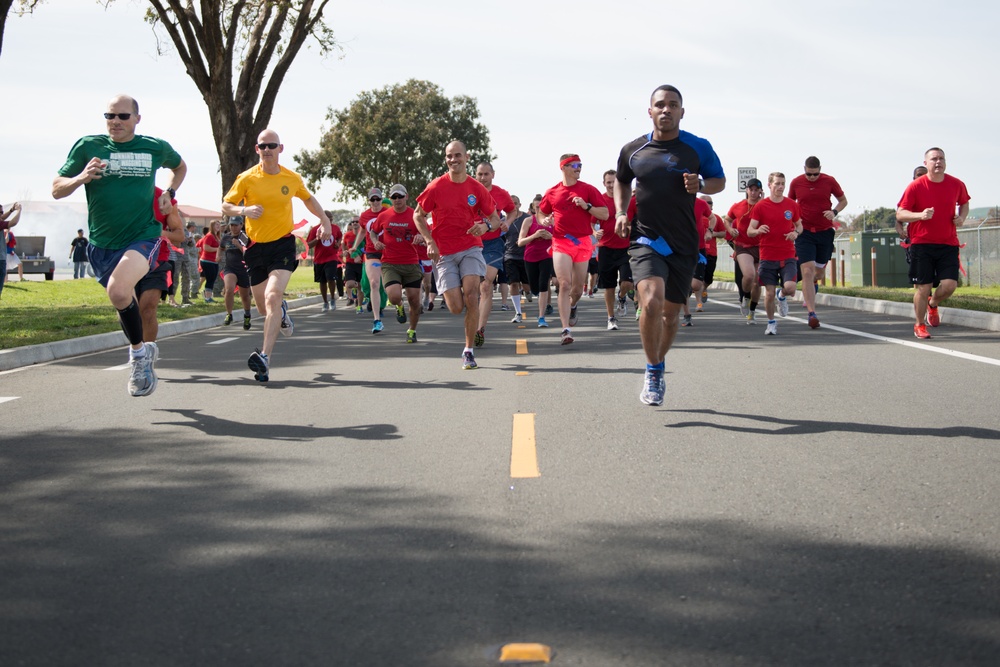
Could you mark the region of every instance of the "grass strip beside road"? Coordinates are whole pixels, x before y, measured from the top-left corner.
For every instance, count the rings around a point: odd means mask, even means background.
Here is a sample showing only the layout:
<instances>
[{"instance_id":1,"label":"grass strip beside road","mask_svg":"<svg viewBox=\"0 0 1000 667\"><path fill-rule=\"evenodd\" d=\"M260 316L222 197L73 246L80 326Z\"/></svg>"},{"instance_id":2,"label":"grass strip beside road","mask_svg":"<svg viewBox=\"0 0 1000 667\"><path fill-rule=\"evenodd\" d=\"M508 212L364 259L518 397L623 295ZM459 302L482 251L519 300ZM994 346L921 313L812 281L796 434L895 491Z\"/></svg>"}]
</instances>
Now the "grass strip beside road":
<instances>
[{"instance_id":1,"label":"grass strip beside road","mask_svg":"<svg viewBox=\"0 0 1000 667\"><path fill-rule=\"evenodd\" d=\"M77 280L7 282L0 297L0 350L51 342L120 330L117 313L110 303L103 288L92 278ZM215 302L206 304L200 297L189 308L174 308L161 301L158 311L159 322L166 322L213 314L224 314L225 310L222 296L215 298ZM318 294L318 286L313 280L312 266L300 267L293 275L286 292L288 299ZM242 311L237 297L235 312Z\"/></svg>"},{"instance_id":2,"label":"grass strip beside road","mask_svg":"<svg viewBox=\"0 0 1000 667\"><path fill-rule=\"evenodd\" d=\"M982 288L962 286L944 303L945 307L992 313L1000 313L1000 286ZM913 297L913 288L848 287L820 286L820 293L904 303L912 303ZM717 272L715 276L716 280L733 282L734 278L732 273Z\"/></svg>"}]
</instances>

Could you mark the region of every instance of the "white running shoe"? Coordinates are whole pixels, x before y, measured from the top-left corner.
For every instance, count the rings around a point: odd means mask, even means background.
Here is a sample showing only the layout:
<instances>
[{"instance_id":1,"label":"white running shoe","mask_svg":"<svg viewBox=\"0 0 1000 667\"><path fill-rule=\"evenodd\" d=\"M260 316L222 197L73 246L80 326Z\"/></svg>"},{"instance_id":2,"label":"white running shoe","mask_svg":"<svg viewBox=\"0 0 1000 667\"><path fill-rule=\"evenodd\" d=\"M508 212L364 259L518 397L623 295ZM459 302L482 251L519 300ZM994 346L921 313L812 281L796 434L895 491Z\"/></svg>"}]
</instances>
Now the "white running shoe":
<instances>
[{"instance_id":1,"label":"white running shoe","mask_svg":"<svg viewBox=\"0 0 1000 667\"><path fill-rule=\"evenodd\" d=\"M783 318L787 316L789 308L787 298L783 296L777 299L778 303L778 315Z\"/></svg>"},{"instance_id":2,"label":"white running shoe","mask_svg":"<svg viewBox=\"0 0 1000 667\"><path fill-rule=\"evenodd\" d=\"M765 335L777 335L777 322L768 322L765 331Z\"/></svg>"}]
</instances>

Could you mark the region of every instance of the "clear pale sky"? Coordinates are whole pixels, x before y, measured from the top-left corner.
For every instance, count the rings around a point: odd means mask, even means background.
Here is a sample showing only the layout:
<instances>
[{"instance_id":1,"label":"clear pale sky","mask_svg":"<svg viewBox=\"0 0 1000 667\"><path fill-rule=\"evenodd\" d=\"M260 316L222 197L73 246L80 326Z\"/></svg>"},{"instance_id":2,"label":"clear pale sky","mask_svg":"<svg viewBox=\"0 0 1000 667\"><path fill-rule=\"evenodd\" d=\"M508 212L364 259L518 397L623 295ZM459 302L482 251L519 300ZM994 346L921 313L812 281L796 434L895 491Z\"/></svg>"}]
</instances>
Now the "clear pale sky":
<instances>
[{"instance_id":1,"label":"clear pale sky","mask_svg":"<svg viewBox=\"0 0 1000 667\"><path fill-rule=\"evenodd\" d=\"M497 183L526 201L559 180L558 155L578 151L584 163L583 180L599 185L602 171L614 167L620 146L649 129L648 99L655 86L670 82L683 92L686 112L682 128L712 141L731 183L715 200L727 207L737 199L736 167L755 166L762 177L771 171L799 174L805 157L815 153L846 190L849 213L895 204L926 148L940 145L947 152L949 172L967 182L974 208L1000 203L997 65L1000 54L994 32L1000 21L1000 9L992 3L847 1L838 3L776 2L575 2L570 5L513 0L490 4L448 1L369 0L332 3L324 15L343 45L340 55L321 58L315 48L302 50L284 82L270 123L285 143L284 165L295 168L292 156L303 148L317 148L328 107L345 108L360 92L420 77L439 84L448 95L473 95L490 132ZM133 95L142 107L138 132L167 139L189 163L189 175L178 195L182 203L217 209L223 192L206 107L167 40L167 54L158 57L154 34L142 18L146 2L119 0L107 11L91 0L48 0L30 17L8 19L0 68L0 124L6 156L0 163L0 202L50 199L51 182L76 138L105 132L105 102L118 92ZM340 187L328 181L314 193L326 208L344 207L333 200ZM83 187L69 201L84 201Z\"/></svg>"}]
</instances>

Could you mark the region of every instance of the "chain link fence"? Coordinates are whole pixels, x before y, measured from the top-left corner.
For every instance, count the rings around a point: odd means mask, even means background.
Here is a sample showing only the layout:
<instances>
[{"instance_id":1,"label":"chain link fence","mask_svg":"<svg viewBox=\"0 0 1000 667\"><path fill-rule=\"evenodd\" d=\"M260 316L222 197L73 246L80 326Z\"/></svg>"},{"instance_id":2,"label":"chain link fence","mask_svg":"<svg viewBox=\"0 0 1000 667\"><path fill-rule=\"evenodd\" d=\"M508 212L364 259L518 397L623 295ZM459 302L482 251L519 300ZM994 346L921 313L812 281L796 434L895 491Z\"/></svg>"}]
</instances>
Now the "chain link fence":
<instances>
[{"instance_id":1,"label":"chain link fence","mask_svg":"<svg viewBox=\"0 0 1000 667\"><path fill-rule=\"evenodd\" d=\"M963 246L960 252L961 261L965 274L961 276L962 284L977 287L990 287L1000 285L1000 227L994 220L978 224L976 227L965 227L958 230L959 243ZM850 284L852 272L850 244L851 234L845 232L837 235L834 242L835 246L831 265L836 263L836 267L828 266L826 273L827 282L832 283L835 269L837 284ZM717 271L734 273L734 265L731 248L726 243L719 243Z\"/></svg>"}]
</instances>

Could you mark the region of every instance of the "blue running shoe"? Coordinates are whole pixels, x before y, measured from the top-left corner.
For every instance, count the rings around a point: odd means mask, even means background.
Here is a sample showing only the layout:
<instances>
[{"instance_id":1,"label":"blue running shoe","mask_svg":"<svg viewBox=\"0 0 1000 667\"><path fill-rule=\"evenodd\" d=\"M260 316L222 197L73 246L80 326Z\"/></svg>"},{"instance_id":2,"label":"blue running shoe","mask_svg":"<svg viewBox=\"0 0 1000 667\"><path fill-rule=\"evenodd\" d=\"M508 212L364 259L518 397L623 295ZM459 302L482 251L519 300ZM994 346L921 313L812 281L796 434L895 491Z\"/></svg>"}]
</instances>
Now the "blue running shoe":
<instances>
[{"instance_id":1,"label":"blue running shoe","mask_svg":"<svg viewBox=\"0 0 1000 667\"><path fill-rule=\"evenodd\" d=\"M269 364L267 355L264 355L259 349L250 355L248 362L248 366L254 373L255 380L263 383L269 381Z\"/></svg>"},{"instance_id":2,"label":"blue running shoe","mask_svg":"<svg viewBox=\"0 0 1000 667\"><path fill-rule=\"evenodd\" d=\"M651 369L647 368L645 376L644 386L640 396L640 401L647 405L659 406L663 404L665 392L665 387L664 370L660 369Z\"/></svg>"}]
</instances>

